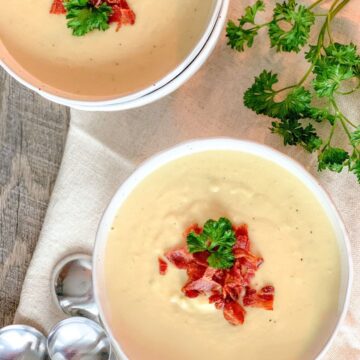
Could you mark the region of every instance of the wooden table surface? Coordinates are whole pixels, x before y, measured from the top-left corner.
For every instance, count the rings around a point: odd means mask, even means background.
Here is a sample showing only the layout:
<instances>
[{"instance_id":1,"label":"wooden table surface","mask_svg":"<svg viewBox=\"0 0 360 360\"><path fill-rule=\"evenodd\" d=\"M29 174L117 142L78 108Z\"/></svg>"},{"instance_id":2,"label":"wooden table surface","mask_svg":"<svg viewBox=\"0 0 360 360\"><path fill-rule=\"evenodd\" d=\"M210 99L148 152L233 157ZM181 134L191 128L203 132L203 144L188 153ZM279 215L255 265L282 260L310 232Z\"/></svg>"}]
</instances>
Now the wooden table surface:
<instances>
[{"instance_id":1,"label":"wooden table surface","mask_svg":"<svg viewBox=\"0 0 360 360\"><path fill-rule=\"evenodd\" d=\"M69 122L69 109L52 103L42 98L13 80L0 67L0 327L11 323L17 306L25 273L32 256L39 234L52 190L56 179L63 153Z\"/></svg>"}]
</instances>

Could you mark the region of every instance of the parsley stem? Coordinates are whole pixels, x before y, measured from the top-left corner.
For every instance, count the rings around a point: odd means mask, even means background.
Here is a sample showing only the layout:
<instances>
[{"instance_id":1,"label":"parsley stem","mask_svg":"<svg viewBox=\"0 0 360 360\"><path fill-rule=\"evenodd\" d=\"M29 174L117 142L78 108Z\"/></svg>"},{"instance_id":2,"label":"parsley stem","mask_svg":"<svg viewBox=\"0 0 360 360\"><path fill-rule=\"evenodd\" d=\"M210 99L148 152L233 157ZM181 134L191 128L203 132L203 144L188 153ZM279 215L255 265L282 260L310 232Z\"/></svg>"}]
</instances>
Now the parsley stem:
<instances>
[{"instance_id":1,"label":"parsley stem","mask_svg":"<svg viewBox=\"0 0 360 360\"><path fill-rule=\"evenodd\" d=\"M344 120L350 125L354 128L357 128L357 126L352 122L342 113L340 113L340 115L342 118Z\"/></svg>"},{"instance_id":2,"label":"parsley stem","mask_svg":"<svg viewBox=\"0 0 360 360\"><path fill-rule=\"evenodd\" d=\"M342 8L346 6L349 2L351 0L346 0L342 1L334 10L334 5L338 3L339 1L340 0L336 0L330 9L329 13L330 12L331 13L330 18L331 16L330 21L335 17L338 12L342 10Z\"/></svg>"},{"instance_id":3,"label":"parsley stem","mask_svg":"<svg viewBox=\"0 0 360 360\"><path fill-rule=\"evenodd\" d=\"M246 29L247 31L251 31L258 30L264 27L269 25L269 24L273 22L271 21L261 24L259 24L253 27ZM281 20L283 19L279 19L279 21Z\"/></svg>"},{"instance_id":4,"label":"parsley stem","mask_svg":"<svg viewBox=\"0 0 360 360\"><path fill-rule=\"evenodd\" d=\"M349 139L350 143L351 145L352 143L352 141L351 134L344 120L347 120L345 116L340 112L339 114L339 118L342 126ZM352 146L353 148L355 153L359 154L359 152L355 146L353 144ZM335 101L334 102L334 106L337 108Z\"/></svg>"},{"instance_id":5,"label":"parsley stem","mask_svg":"<svg viewBox=\"0 0 360 360\"><path fill-rule=\"evenodd\" d=\"M332 11L339 2L341 0L335 0L331 6L329 10L328 14L332 12Z\"/></svg>"},{"instance_id":6,"label":"parsley stem","mask_svg":"<svg viewBox=\"0 0 360 360\"><path fill-rule=\"evenodd\" d=\"M324 41L325 31L327 31L331 43L333 42L330 30L330 23L335 15L351 0L345 0L336 7L336 6L340 0L335 0L330 8L329 13L328 11L327 17L320 31L318 40L317 45L317 52L315 58L315 59L301 80L299 81L298 86L301 86L306 80L311 73L313 69L317 59L319 57L321 48L322 48ZM322 1L317 1L311 6L313 7Z\"/></svg>"},{"instance_id":7,"label":"parsley stem","mask_svg":"<svg viewBox=\"0 0 360 360\"><path fill-rule=\"evenodd\" d=\"M320 31L317 44L317 51L313 62L301 80L299 81L298 86L301 86L306 80L310 74L311 74L315 64L320 54L320 51L323 45L324 39L324 35L326 28L327 20L326 20L323 25Z\"/></svg>"},{"instance_id":8,"label":"parsley stem","mask_svg":"<svg viewBox=\"0 0 360 360\"><path fill-rule=\"evenodd\" d=\"M301 86L306 80L311 73L314 67L314 65L312 64L307 71L301 80L299 81L298 86Z\"/></svg>"},{"instance_id":9,"label":"parsley stem","mask_svg":"<svg viewBox=\"0 0 360 360\"><path fill-rule=\"evenodd\" d=\"M350 141L351 144L351 136L350 132L347 127L343 118L342 117L341 115L339 118L342 125Z\"/></svg>"},{"instance_id":10,"label":"parsley stem","mask_svg":"<svg viewBox=\"0 0 360 360\"><path fill-rule=\"evenodd\" d=\"M359 89L360 87L360 78L357 78L358 82L357 86L355 87L351 90L345 92L337 91L336 90L336 94L343 95L348 95L353 93Z\"/></svg>"},{"instance_id":11,"label":"parsley stem","mask_svg":"<svg viewBox=\"0 0 360 360\"><path fill-rule=\"evenodd\" d=\"M336 112L339 116L342 121L345 121L350 125L355 128L358 127L353 123L342 113L334 99L331 99L331 103L333 106ZM346 129L347 131L347 126Z\"/></svg>"},{"instance_id":12,"label":"parsley stem","mask_svg":"<svg viewBox=\"0 0 360 360\"><path fill-rule=\"evenodd\" d=\"M331 128L330 134L328 139L326 143L322 149L321 152L323 152L330 144L332 139L335 132L335 130L337 125L337 121L336 118Z\"/></svg>"},{"instance_id":13,"label":"parsley stem","mask_svg":"<svg viewBox=\"0 0 360 360\"><path fill-rule=\"evenodd\" d=\"M319 4L325 0L318 0L316 1L311 5L307 8L310 10L313 9L315 7Z\"/></svg>"},{"instance_id":14,"label":"parsley stem","mask_svg":"<svg viewBox=\"0 0 360 360\"><path fill-rule=\"evenodd\" d=\"M327 32L329 39L330 43L333 44L333 40L331 32L331 27L330 23L331 21L329 15L326 20L326 24L327 24L326 26Z\"/></svg>"},{"instance_id":15,"label":"parsley stem","mask_svg":"<svg viewBox=\"0 0 360 360\"><path fill-rule=\"evenodd\" d=\"M352 146L354 151L352 152L355 153L356 153L358 157L360 154L359 150L355 147L357 146L352 145L352 139L351 134L345 122L349 123L352 126L356 128L356 126L348 119L346 117L340 110L337 105L337 104L334 99L331 99L331 104L332 104L341 123L343 128L349 139L350 143Z\"/></svg>"},{"instance_id":16,"label":"parsley stem","mask_svg":"<svg viewBox=\"0 0 360 360\"><path fill-rule=\"evenodd\" d=\"M281 92L286 90L291 89L298 86L298 84L293 84L295 85L291 85L280 89L275 91L275 94L277 94Z\"/></svg>"}]
</instances>

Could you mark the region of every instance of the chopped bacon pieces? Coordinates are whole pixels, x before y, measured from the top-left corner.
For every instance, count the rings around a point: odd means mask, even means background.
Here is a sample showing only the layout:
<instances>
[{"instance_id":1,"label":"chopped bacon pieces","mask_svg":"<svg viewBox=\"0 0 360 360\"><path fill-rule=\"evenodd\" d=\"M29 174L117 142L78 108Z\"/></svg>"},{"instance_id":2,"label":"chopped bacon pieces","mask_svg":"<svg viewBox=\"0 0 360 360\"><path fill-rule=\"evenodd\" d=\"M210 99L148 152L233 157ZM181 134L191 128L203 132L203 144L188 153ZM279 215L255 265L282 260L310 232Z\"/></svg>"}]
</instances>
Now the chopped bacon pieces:
<instances>
[{"instance_id":1,"label":"chopped bacon pieces","mask_svg":"<svg viewBox=\"0 0 360 360\"><path fill-rule=\"evenodd\" d=\"M235 259L234 265L229 269L215 269L209 266L207 260L210 254L206 251L190 254L186 246L172 250L167 251L165 255L168 260L179 269L186 270L188 278L181 291L189 298L193 298L203 295L208 296L209 303L214 305L216 309L223 311L224 318L232 325L239 325L243 324L246 312L244 306L260 308L268 310L273 310L274 295L274 287L269 285L265 286L258 291L251 287L251 281L257 271L263 262L262 258L255 255L250 252L250 243L247 225L242 225L234 228L236 242L233 248ZM202 233L202 229L196 224L189 227L184 233L185 239L190 232L194 232L198 234ZM161 269L160 265L160 273L163 274Z\"/></svg>"},{"instance_id":2,"label":"chopped bacon pieces","mask_svg":"<svg viewBox=\"0 0 360 360\"><path fill-rule=\"evenodd\" d=\"M158 260L159 267L159 271L160 275L165 275L167 271L168 266L167 262L163 260L163 259L159 257Z\"/></svg>"},{"instance_id":3,"label":"chopped bacon pieces","mask_svg":"<svg viewBox=\"0 0 360 360\"><path fill-rule=\"evenodd\" d=\"M234 248L233 251L236 259L240 259L240 263L250 269L257 270L263 262L263 259L252 254L248 251L244 250L240 248Z\"/></svg>"},{"instance_id":4,"label":"chopped bacon pieces","mask_svg":"<svg viewBox=\"0 0 360 360\"><path fill-rule=\"evenodd\" d=\"M234 249L239 248L248 251L250 250L250 243L248 235L248 226L245 224L233 229L235 230L236 244L234 245Z\"/></svg>"},{"instance_id":5,"label":"chopped bacon pieces","mask_svg":"<svg viewBox=\"0 0 360 360\"><path fill-rule=\"evenodd\" d=\"M109 18L109 23L117 23L117 25L116 32L120 29L122 25L133 25L135 24L136 16L133 10L131 9L126 0L107 0L106 2L112 7L112 11L113 11Z\"/></svg>"},{"instance_id":6,"label":"chopped bacon pieces","mask_svg":"<svg viewBox=\"0 0 360 360\"><path fill-rule=\"evenodd\" d=\"M134 11L130 7L126 0L89 0L92 6L97 7L104 3L106 3L113 9L108 21L110 23L117 23L116 32L124 25L134 25L136 20L136 15ZM66 10L63 3L64 0L53 0L53 2L50 11L51 14L66 14Z\"/></svg>"},{"instance_id":7,"label":"chopped bacon pieces","mask_svg":"<svg viewBox=\"0 0 360 360\"><path fill-rule=\"evenodd\" d=\"M197 263L196 261L190 261L187 266L186 268L187 274L190 280L193 281L197 280L203 277L207 267Z\"/></svg>"},{"instance_id":8,"label":"chopped bacon pieces","mask_svg":"<svg viewBox=\"0 0 360 360\"><path fill-rule=\"evenodd\" d=\"M219 310L223 309L224 305L224 301L223 296L218 293L215 293L209 297L209 304L210 304L214 303L215 307Z\"/></svg>"},{"instance_id":9,"label":"chopped bacon pieces","mask_svg":"<svg viewBox=\"0 0 360 360\"><path fill-rule=\"evenodd\" d=\"M243 324L245 317L245 313L246 313L242 306L237 302L235 301L231 301L226 303L225 302L223 314L225 319L231 324L234 325L239 325Z\"/></svg>"},{"instance_id":10,"label":"chopped bacon pieces","mask_svg":"<svg viewBox=\"0 0 360 360\"><path fill-rule=\"evenodd\" d=\"M113 7L112 5L113 12L111 16L109 18L109 23L117 23L116 31L118 31L122 26L123 25L133 25L135 24L136 16L134 12L130 9L124 9L118 6L119 5L114 5Z\"/></svg>"},{"instance_id":11,"label":"chopped bacon pieces","mask_svg":"<svg viewBox=\"0 0 360 360\"><path fill-rule=\"evenodd\" d=\"M246 306L261 308L263 308L267 310L273 310L274 292L274 288L271 286L266 286L261 289L258 293L255 289L251 289L250 287L246 287L246 291L243 300L243 304Z\"/></svg>"},{"instance_id":12,"label":"chopped bacon pieces","mask_svg":"<svg viewBox=\"0 0 360 360\"><path fill-rule=\"evenodd\" d=\"M193 259L192 255L189 253L186 247L181 248L170 251L168 251L165 255L166 258L178 268L181 269L187 269L188 265Z\"/></svg>"},{"instance_id":13,"label":"chopped bacon pieces","mask_svg":"<svg viewBox=\"0 0 360 360\"><path fill-rule=\"evenodd\" d=\"M215 291L219 292L221 289L221 285L217 283L217 282L213 280L214 273L217 271L209 266L204 273L202 277L196 280L191 280L184 286L182 290L185 294L189 291L196 291L200 293L208 293L214 291Z\"/></svg>"},{"instance_id":14,"label":"chopped bacon pieces","mask_svg":"<svg viewBox=\"0 0 360 360\"><path fill-rule=\"evenodd\" d=\"M66 14L66 10L63 4L63 0L53 0L53 2L50 11L51 14Z\"/></svg>"}]
</instances>

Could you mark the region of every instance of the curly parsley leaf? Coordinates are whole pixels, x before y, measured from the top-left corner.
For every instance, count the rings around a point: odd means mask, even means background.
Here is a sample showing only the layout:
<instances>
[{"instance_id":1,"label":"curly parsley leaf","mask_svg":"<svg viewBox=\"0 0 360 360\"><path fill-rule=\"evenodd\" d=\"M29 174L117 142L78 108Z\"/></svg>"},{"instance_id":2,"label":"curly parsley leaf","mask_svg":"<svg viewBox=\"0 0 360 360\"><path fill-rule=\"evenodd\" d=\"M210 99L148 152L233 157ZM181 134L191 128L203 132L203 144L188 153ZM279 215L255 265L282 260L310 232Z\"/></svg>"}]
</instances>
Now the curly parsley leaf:
<instances>
[{"instance_id":1,"label":"curly parsley leaf","mask_svg":"<svg viewBox=\"0 0 360 360\"><path fill-rule=\"evenodd\" d=\"M252 86L245 91L243 99L246 106L258 114L266 115L275 119L270 130L282 137L285 145L299 145L310 152L319 150L318 167L320 171L326 169L339 172L346 167L356 175L360 184L360 127L344 115L337 102L338 96L351 94L360 89L360 56L357 51L357 47L353 43L343 44L334 41L330 25L334 18L348 2L347 0L331 0L333 1L324 17L323 23L317 35L317 40L311 44L305 54L305 58L311 65L298 82L280 89L275 89L278 79L277 74L264 70L255 80ZM263 24L255 24L254 20L256 12L251 7L245 11L244 20L239 24L241 33L236 39L235 28L228 35L234 42L228 41L231 46L243 50L247 42L251 45L260 28L268 28L268 32L271 42L271 47L275 47L277 51L298 52L308 43L315 19L315 15L312 10L322 1L317 1L307 7L298 3L294 0L288 0L281 3L276 3L271 21ZM342 128L349 139L349 144L353 149L351 157L346 150L331 146L333 134ZM319 137L312 123L304 124L303 119L308 119L321 123L327 123L331 126L327 138L323 139ZM240 24L253 24L252 28L243 29ZM313 81L308 80L310 75L314 76ZM315 107L311 104L319 104ZM341 126L336 125L341 122Z\"/></svg>"},{"instance_id":2,"label":"curly parsley leaf","mask_svg":"<svg viewBox=\"0 0 360 360\"><path fill-rule=\"evenodd\" d=\"M278 51L292 52L291 51L299 52L301 49L307 42L309 38L311 28L315 21L315 16L313 12L303 5L298 5L295 0L289 0L281 4L277 3L273 13L273 19L269 25L268 31L271 42L271 47L276 47L277 52ZM281 22L284 22L291 27L289 31L282 28Z\"/></svg>"},{"instance_id":3,"label":"curly parsley leaf","mask_svg":"<svg viewBox=\"0 0 360 360\"><path fill-rule=\"evenodd\" d=\"M187 245L190 253L191 253L201 252L207 250L207 238L208 237L203 234L197 234L193 232L191 232L187 237Z\"/></svg>"},{"instance_id":4,"label":"curly parsley leaf","mask_svg":"<svg viewBox=\"0 0 360 360\"><path fill-rule=\"evenodd\" d=\"M234 261L234 257L232 249L236 241L235 234L232 228L231 222L225 218L221 218L216 221L209 219L204 225L203 232L199 234L192 232L187 236L187 245L190 253L194 253L204 251L209 251L210 253L208 260L209 265L215 268L228 268L232 266Z\"/></svg>"},{"instance_id":5,"label":"curly parsley leaf","mask_svg":"<svg viewBox=\"0 0 360 360\"><path fill-rule=\"evenodd\" d=\"M306 53L305 51L305 59L307 59L310 63L315 64L315 63L317 60L319 53L319 49L317 45L309 45L309 49Z\"/></svg>"},{"instance_id":6,"label":"curly parsley leaf","mask_svg":"<svg viewBox=\"0 0 360 360\"><path fill-rule=\"evenodd\" d=\"M246 30L241 26L237 26L231 19L227 25L227 29L228 45L240 52L245 50L245 46L252 47L255 37L259 32L255 29Z\"/></svg>"},{"instance_id":7,"label":"curly parsley leaf","mask_svg":"<svg viewBox=\"0 0 360 360\"><path fill-rule=\"evenodd\" d=\"M360 159L356 161L352 170L353 172L356 176L359 183L360 183Z\"/></svg>"},{"instance_id":8,"label":"curly parsley leaf","mask_svg":"<svg viewBox=\"0 0 360 360\"><path fill-rule=\"evenodd\" d=\"M359 146L360 144L360 126L358 126L355 131L354 130L351 134L351 142L353 145L354 146Z\"/></svg>"},{"instance_id":9,"label":"curly parsley leaf","mask_svg":"<svg viewBox=\"0 0 360 360\"><path fill-rule=\"evenodd\" d=\"M233 249L225 247L227 248L221 248L216 252L211 253L211 254L208 259L208 263L211 267L216 268L224 269L233 267L234 261L234 255L232 250Z\"/></svg>"},{"instance_id":10,"label":"curly parsley leaf","mask_svg":"<svg viewBox=\"0 0 360 360\"><path fill-rule=\"evenodd\" d=\"M334 43L326 47L324 51L325 51L327 62L330 63L351 66L355 66L360 65L360 55L357 54L357 46L352 43L346 45L338 43Z\"/></svg>"},{"instance_id":11,"label":"curly parsley leaf","mask_svg":"<svg viewBox=\"0 0 360 360\"><path fill-rule=\"evenodd\" d=\"M251 6L246 7L245 11L245 15L238 19L240 25L237 25L231 20L228 22L226 32L227 32L228 44L232 48L238 51L244 51L245 45L248 47L252 47L255 38L258 33L259 27L257 26L250 28L246 29L243 25L250 24L255 25L255 19L257 12L265 10L265 3L261 0L257 0L255 4Z\"/></svg>"},{"instance_id":12,"label":"curly parsley leaf","mask_svg":"<svg viewBox=\"0 0 360 360\"><path fill-rule=\"evenodd\" d=\"M203 233L210 241L208 248L209 250L213 250L216 246L231 247L234 245L236 240L235 237L231 222L225 218L221 218L217 221L209 220L204 224Z\"/></svg>"},{"instance_id":13,"label":"curly parsley leaf","mask_svg":"<svg viewBox=\"0 0 360 360\"><path fill-rule=\"evenodd\" d=\"M330 113L328 109L324 108L311 107L306 115L306 117L310 118L316 121L317 122L321 122L325 120L326 120L332 125L334 124L336 120L336 116Z\"/></svg>"},{"instance_id":14,"label":"curly parsley leaf","mask_svg":"<svg viewBox=\"0 0 360 360\"><path fill-rule=\"evenodd\" d=\"M298 119L287 119L280 122L272 122L272 126L271 131L282 136L284 141L284 145L300 145L304 148L309 152L312 152L319 149L322 145L322 141L317 134L315 128L310 123L305 127L302 126Z\"/></svg>"},{"instance_id":15,"label":"curly parsley leaf","mask_svg":"<svg viewBox=\"0 0 360 360\"><path fill-rule=\"evenodd\" d=\"M317 75L313 81L313 85L316 92L319 97L332 97L335 91L339 88L342 81L352 78L354 74L352 68L338 64L331 65L327 64L328 61L318 62L313 72Z\"/></svg>"},{"instance_id":16,"label":"curly parsley leaf","mask_svg":"<svg viewBox=\"0 0 360 360\"><path fill-rule=\"evenodd\" d=\"M239 20L240 25L243 25L247 23L255 25L255 18L258 12L260 11L264 11L265 9L265 5L263 1L261 0L257 0L255 4L252 6L247 6L245 9L245 13Z\"/></svg>"},{"instance_id":17,"label":"curly parsley leaf","mask_svg":"<svg viewBox=\"0 0 360 360\"><path fill-rule=\"evenodd\" d=\"M97 29L103 31L107 30L109 27L108 21L110 16L112 12L112 8L108 5L104 3L97 7L93 6L88 0L70 0L63 3L67 11L66 17L68 20L67 27L73 30L72 31L73 35L78 36L82 36L93 30Z\"/></svg>"},{"instance_id":18,"label":"curly parsley leaf","mask_svg":"<svg viewBox=\"0 0 360 360\"><path fill-rule=\"evenodd\" d=\"M313 72L316 75L313 81L313 85L316 92L319 97L332 97L335 91L339 89L341 82L350 79L356 75L357 69L360 64L360 57L357 53L357 49L355 45L351 43L347 45L335 43L324 48L324 54L321 54L316 61Z\"/></svg>"},{"instance_id":19,"label":"curly parsley leaf","mask_svg":"<svg viewBox=\"0 0 360 360\"><path fill-rule=\"evenodd\" d=\"M277 74L264 70L255 80L254 84L244 93L244 104L258 114L262 114L281 119L298 118L304 117L310 112L311 106L311 93L301 86L293 88L282 101L275 101L275 96L277 95L277 91L272 88L278 81Z\"/></svg>"},{"instance_id":20,"label":"curly parsley leaf","mask_svg":"<svg viewBox=\"0 0 360 360\"><path fill-rule=\"evenodd\" d=\"M346 164L344 163L349 159L349 155L348 152L340 148L330 147L329 145L319 156L319 162L318 167L319 171L323 170L328 169L335 172L341 172Z\"/></svg>"}]
</instances>

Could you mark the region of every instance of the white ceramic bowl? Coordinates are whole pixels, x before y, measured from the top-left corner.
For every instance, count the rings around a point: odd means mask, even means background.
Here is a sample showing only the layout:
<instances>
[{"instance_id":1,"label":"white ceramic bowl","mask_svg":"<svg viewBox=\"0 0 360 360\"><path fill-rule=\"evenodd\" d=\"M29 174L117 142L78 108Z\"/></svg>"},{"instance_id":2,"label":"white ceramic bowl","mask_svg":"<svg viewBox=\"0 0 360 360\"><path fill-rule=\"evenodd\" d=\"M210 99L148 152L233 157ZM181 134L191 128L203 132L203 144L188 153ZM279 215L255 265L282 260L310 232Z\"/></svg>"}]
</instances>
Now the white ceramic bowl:
<instances>
[{"instance_id":1,"label":"white ceramic bowl","mask_svg":"<svg viewBox=\"0 0 360 360\"><path fill-rule=\"evenodd\" d=\"M313 358L319 360L329 348L347 311L349 302L352 279L352 264L349 239L341 218L329 197L316 180L299 164L292 159L279 152L268 147L254 142L222 138L197 140L178 145L151 158L144 163L123 183L115 194L105 212L98 228L93 258L94 273L93 278L96 299L104 325L111 336L112 332L103 311L103 301L101 288L102 284L104 252L110 230L114 219L117 212L129 195L141 181L157 169L165 164L177 159L192 154L212 150L230 150L255 155L272 162L284 168L300 180L313 194L322 206L334 229L338 243L341 263L340 290L338 295L339 299L339 305L336 316L336 325L330 330L331 335L323 345L322 351ZM113 339L116 349L121 359L127 359L119 344Z\"/></svg>"},{"instance_id":2,"label":"white ceramic bowl","mask_svg":"<svg viewBox=\"0 0 360 360\"><path fill-rule=\"evenodd\" d=\"M78 102L72 102L69 106L78 110L91 111L103 111L107 112L125 110L140 107L156 101L168 95L176 90L193 76L201 67L206 61L211 54L215 47L223 29L227 14L229 5L229 0L223 0L219 14L214 27L203 47L198 54L188 66L180 73L163 86L159 87L144 95L135 99L128 101L121 101L106 105L100 104L94 102L87 104L82 104ZM49 100L53 100L50 97Z\"/></svg>"},{"instance_id":3,"label":"white ceramic bowl","mask_svg":"<svg viewBox=\"0 0 360 360\"><path fill-rule=\"evenodd\" d=\"M182 63L171 72L150 87L141 90L129 95L104 101L95 101L75 100L55 95L40 89L27 81L3 62L0 59L0 65L13 77L22 84L49 100L63 105L82 110L93 111L110 111L130 109L148 104L161 98L176 90L180 86L188 80L204 63L214 48L220 35L222 29L225 22L229 4L229 0L215 0L214 10L209 22L203 35L195 47Z\"/></svg>"}]
</instances>

